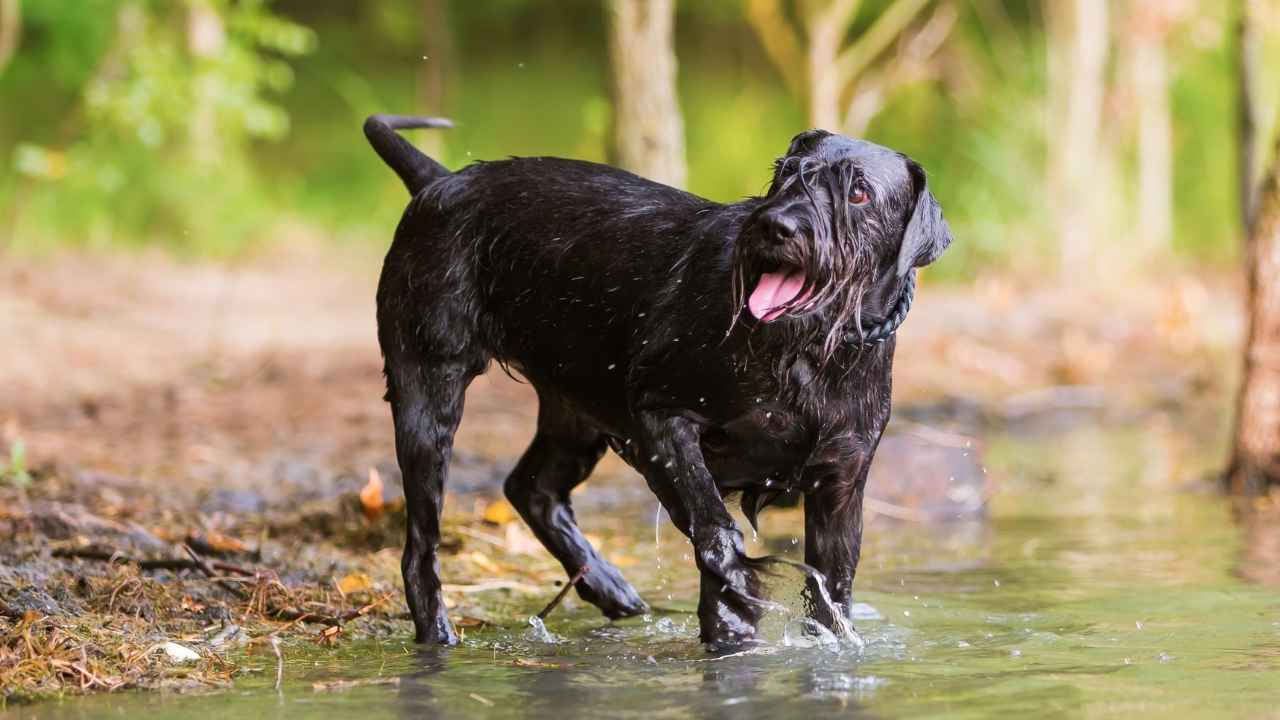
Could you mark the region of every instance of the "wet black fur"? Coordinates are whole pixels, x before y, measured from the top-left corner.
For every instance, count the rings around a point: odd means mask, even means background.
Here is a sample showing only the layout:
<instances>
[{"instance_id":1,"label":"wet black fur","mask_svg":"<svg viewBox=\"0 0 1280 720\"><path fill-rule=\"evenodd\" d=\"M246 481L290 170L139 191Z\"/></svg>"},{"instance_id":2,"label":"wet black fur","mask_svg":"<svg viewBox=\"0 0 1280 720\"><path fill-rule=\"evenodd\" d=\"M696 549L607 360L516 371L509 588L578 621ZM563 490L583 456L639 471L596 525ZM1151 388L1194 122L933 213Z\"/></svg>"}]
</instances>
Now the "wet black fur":
<instances>
[{"instance_id":1,"label":"wet black fur","mask_svg":"<svg viewBox=\"0 0 1280 720\"><path fill-rule=\"evenodd\" d=\"M703 580L698 613L704 642L730 647L752 638L759 615L753 566L722 497L740 491L749 518L785 490L804 494L806 562L824 574L829 594L848 611L861 540L862 496L868 468L890 412L890 376L895 340L871 346L847 342L845 335L892 308L912 269L935 260L951 238L920 167L900 153L819 130L798 135L776 165L769 194L725 206L603 165L548 157L477 162L453 174L389 137L393 127L423 126L424 121L375 115L365 127L379 154L402 176L413 195L385 261L377 298L378 328L410 518L403 564L406 592L420 642L456 642L442 602L436 557L441 507L453 438L468 383L494 359L529 379L540 401L536 436L505 483L505 492L524 520L570 575L589 565L576 590L611 619L641 613L646 607L634 589L585 539L574 521L569 492L585 479L608 446L642 474L678 528L691 539ZM778 321L760 323L743 306L761 273L784 266L802 269L813 294ZM848 200L857 188L871 197L861 207Z\"/></svg>"}]
</instances>

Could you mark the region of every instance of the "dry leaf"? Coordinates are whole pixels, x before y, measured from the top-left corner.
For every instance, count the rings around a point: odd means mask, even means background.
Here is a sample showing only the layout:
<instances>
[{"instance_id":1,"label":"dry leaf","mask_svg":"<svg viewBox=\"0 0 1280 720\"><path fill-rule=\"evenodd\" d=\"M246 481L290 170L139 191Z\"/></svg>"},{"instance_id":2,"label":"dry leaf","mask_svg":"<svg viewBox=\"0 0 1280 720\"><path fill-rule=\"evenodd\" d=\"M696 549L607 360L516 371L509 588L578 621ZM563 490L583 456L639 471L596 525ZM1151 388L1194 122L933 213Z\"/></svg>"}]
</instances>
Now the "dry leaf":
<instances>
[{"instance_id":1,"label":"dry leaf","mask_svg":"<svg viewBox=\"0 0 1280 720\"><path fill-rule=\"evenodd\" d=\"M503 569L487 556L477 551L473 551L466 556L471 561L482 569L493 574L503 574Z\"/></svg>"},{"instance_id":2,"label":"dry leaf","mask_svg":"<svg viewBox=\"0 0 1280 720\"><path fill-rule=\"evenodd\" d=\"M335 645L343 630L341 626L334 625L326 628L317 636L317 641L320 645L327 646Z\"/></svg>"},{"instance_id":3,"label":"dry leaf","mask_svg":"<svg viewBox=\"0 0 1280 720\"><path fill-rule=\"evenodd\" d=\"M368 521L376 521L384 512L383 490L383 482L376 468L370 467L368 475L368 481L359 494L363 513Z\"/></svg>"},{"instance_id":4,"label":"dry leaf","mask_svg":"<svg viewBox=\"0 0 1280 720\"><path fill-rule=\"evenodd\" d=\"M340 680L324 682L313 682L312 689L316 692L330 692L347 690L352 688L376 685L392 685L396 686L400 685L401 677L384 677L348 680Z\"/></svg>"},{"instance_id":5,"label":"dry leaf","mask_svg":"<svg viewBox=\"0 0 1280 720\"><path fill-rule=\"evenodd\" d=\"M496 525L505 525L516 519L517 514L513 506L506 499L499 499L489 503L485 508L483 512L483 520L488 523Z\"/></svg>"},{"instance_id":6,"label":"dry leaf","mask_svg":"<svg viewBox=\"0 0 1280 720\"><path fill-rule=\"evenodd\" d=\"M346 575L338 581L338 588L344 594L350 594L370 590L373 586L373 581L367 574L357 572Z\"/></svg>"},{"instance_id":7,"label":"dry leaf","mask_svg":"<svg viewBox=\"0 0 1280 720\"><path fill-rule=\"evenodd\" d=\"M543 550L543 546L528 531L524 530L522 524L512 523L505 526L505 546L508 551L516 554L535 555Z\"/></svg>"},{"instance_id":8,"label":"dry leaf","mask_svg":"<svg viewBox=\"0 0 1280 720\"><path fill-rule=\"evenodd\" d=\"M557 669L562 670L572 666L571 664L557 663L551 663L529 658L517 658L510 663L512 667L534 668Z\"/></svg>"},{"instance_id":9,"label":"dry leaf","mask_svg":"<svg viewBox=\"0 0 1280 720\"><path fill-rule=\"evenodd\" d=\"M243 553L248 552L247 546L241 541L233 537L214 531L209 531L204 535L204 539L207 544L215 550L221 553Z\"/></svg>"}]
</instances>

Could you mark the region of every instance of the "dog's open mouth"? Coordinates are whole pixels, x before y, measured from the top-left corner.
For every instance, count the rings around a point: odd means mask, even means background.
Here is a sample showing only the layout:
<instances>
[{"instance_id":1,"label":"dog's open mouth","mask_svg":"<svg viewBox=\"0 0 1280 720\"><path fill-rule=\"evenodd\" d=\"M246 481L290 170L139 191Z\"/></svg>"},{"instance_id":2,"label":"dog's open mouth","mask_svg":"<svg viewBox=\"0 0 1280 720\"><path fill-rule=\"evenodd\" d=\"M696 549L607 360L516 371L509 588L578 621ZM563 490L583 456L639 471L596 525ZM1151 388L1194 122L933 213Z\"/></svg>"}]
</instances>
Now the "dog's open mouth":
<instances>
[{"instance_id":1,"label":"dog's open mouth","mask_svg":"<svg viewBox=\"0 0 1280 720\"><path fill-rule=\"evenodd\" d=\"M803 303L811 294L811 289L806 288L806 278L802 272L794 268L782 267L770 272L762 273L748 299L748 308L754 317L765 322L773 321L785 314L790 303Z\"/></svg>"}]
</instances>

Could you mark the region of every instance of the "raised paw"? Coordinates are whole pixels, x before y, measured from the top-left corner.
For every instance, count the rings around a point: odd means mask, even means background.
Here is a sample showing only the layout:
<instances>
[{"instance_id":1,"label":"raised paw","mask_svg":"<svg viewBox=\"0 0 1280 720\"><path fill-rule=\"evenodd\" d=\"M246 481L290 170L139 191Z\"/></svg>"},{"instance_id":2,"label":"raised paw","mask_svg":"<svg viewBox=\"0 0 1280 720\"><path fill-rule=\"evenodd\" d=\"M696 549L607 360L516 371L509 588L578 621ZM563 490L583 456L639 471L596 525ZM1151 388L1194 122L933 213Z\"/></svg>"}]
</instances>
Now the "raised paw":
<instances>
[{"instance_id":1,"label":"raised paw","mask_svg":"<svg viewBox=\"0 0 1280 720\"><path fill-rule=\"evenodd\" d=\"M612 620L638 615L647 611L648 607L633 587L626 581L615 567L603 560L598 559L591 563L588 572L574 585L581 598L599 608L605 616Z\"/></svg>"}]
</instances>

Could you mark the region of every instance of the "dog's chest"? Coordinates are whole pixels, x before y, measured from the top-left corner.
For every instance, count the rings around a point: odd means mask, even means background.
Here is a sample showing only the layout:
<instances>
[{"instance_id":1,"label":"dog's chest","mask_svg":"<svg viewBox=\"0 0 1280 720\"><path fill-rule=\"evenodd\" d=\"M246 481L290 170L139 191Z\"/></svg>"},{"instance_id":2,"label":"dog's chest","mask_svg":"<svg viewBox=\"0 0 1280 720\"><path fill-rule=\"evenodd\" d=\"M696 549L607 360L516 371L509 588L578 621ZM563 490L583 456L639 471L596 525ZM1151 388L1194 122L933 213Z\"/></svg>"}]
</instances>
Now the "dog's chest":
<instances>
[{"instance_id":1,"label":"dog's chest","mask_svg":"<svg viewBox=\"0 0 1280 720\"><path fill-rule=\"evenodd\" d=\"M834 374L830 377L816 377L808 368L798 367L778 378L767 373L721 375L736 382L705 382L708 395L697 398L707 404L701 442L705 461L722 490L758 486L803 489L818 476L837 472L875 440L888 417L888 383L856 383L846 375Z\"/></svg>"}]
</instances>

